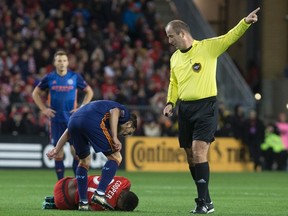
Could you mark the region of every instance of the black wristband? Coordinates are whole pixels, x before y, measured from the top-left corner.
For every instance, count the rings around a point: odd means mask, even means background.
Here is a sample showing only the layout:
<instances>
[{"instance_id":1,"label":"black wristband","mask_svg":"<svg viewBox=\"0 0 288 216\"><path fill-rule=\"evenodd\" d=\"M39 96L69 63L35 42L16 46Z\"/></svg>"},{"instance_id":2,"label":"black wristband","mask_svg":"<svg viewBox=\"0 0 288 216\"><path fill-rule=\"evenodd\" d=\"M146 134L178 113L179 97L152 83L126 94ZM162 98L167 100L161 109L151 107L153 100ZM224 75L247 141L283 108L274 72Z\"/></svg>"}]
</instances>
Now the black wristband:
<instances>
[{"instance_id":1,"label":"black wristband","mask_svg":"<svg viewBox=\"0 0 288 216\"><path fill-rule=\"evenodd\" d=\"M172 105L173 108L174 106L175 105L171 102L167 102L166 105L167 106L168 105Z\"/></svg>"}]
</instances>

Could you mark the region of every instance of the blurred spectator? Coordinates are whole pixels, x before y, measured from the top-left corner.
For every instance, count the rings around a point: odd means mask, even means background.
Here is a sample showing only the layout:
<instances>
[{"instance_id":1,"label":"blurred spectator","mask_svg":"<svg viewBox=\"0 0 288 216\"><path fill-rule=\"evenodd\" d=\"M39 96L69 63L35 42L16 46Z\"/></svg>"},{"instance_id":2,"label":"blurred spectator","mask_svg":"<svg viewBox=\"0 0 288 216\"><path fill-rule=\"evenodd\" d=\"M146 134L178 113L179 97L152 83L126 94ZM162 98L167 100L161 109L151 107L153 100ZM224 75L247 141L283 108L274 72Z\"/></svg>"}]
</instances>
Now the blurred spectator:
<instances>
[{"instance_id":1,"label":"blurred spectator","mask_svg":"<svg viewBox=\"0 0 288 216\"><path fill-rule=\"evenodd\" d=\"M173 117L175 118L168 118L162 115L160 115L160 119L159 120L161 128L161 136L165 137L168 136L168 137L171 136L176 136L178 132L178 128L174 126L178 125L177 124L176 120L177 118Z\"/></svg>"},{"instance_id":2,"label":"blurred spectator","mask_svg":"<svg viewBox=\"0 0 288 216\"><path fill-rule=\"evenodd\" d=\"M248 117L245 121L243 125L243 140L244 144L248 146L250 155L250 157L254 163L254 170L256 171L260 171L261 169L261 163L260 159L261 155L261 147L260 147L264 140L265 134L265 127L263 122L259 117L258 119L257 113L255 110L251 110Z\"/></svg>"},{"instance_id":3,"label":"blurred spectator","mask_svg":"<svg viewBox=\"0 0 288 216\"><path fill-rule=\"evenodd\" d=\"M122 103L147 106L153 105L156 109L164 103L161 99L162 90L166 89L169 72L169 57L172 51L167 42L163 23L153 0L143 0L105 1L101 0L79 1L66 0L62 1L27 1L18 0L14 1L4 1L0 3L0 94L1 108L7 118L12 104L31 104L31 98L32 90L47 73L53 69L53 54L59 47L70 53L69 57L72 69L79 71L93 88L94 94L94 99L113 99ZM48 129L43 124L42 117L35 109L32 115L42 134ZM146 116L142 116L144 122Z\"/></svg>"},{"instance_id":4,"label":"blurred spectator","mask_svg":"<svg viewBox=\"0 0 288 216\"><path fill-rule=\"evenodd\" d=\"M10 100L9 96L11 89L11 87L7 84L4 83L0 85L0 110L6 110L6 109L10 104ZM31 92L30 93L31 95Z\"/></svg>"},{"instance_id":5,"label":"blurred spectator","mask_svg":"<svg viewBox=\"0 0 288 216\"><path fill-rule=\"evenodd\" d=\"M261 75L259 68L254 60L250 60L248 64L247 75L247 76L246 80L248 84L253 92L254 93L259 93L260 91L260 86L261 82L260 73Z\"/></svg>"},{"instance_id":6,"label":"blurred spectator","mask_svg":"<svg viewBox=\"0 0 288 216\"><path fill-rule=\"evenodd\" d=\"M24 98L22 94L22 90L20 85L15 83L15 85L14 85L10 94L9 97L10 104L12 105L16 103L21 103L25 102Z\"/></svg>"},{"instance_id":7,"label":"blurred spectator","mask_svg":"<svg viewBox=\"0 0 288 216\"><path fill-rule=\"evenodd\" d=\"M265 139L263 143L261 144L261 148L263 156L264 161L263 162L263 170L270 170L274 169L273 165L275 164L276 165L275 169L278 170L282 170L282 171L287 169L287 152L283 144L282 140L280 136L280 132L278 128L275 124L271 123L267 125L265 135Z\"/></svg>"},{"instance_id":8,"label":"blurred spectator","mask_svg":"<svg viewBox=\"0 0 288 216\"><path fill-rule=\"evenodd\" d=\"M3 71L6 70L11 70L13 66L11 57L8 55L7 51L3 50L1 51L0 62L0 73L1 75Z\"/></svg>"},{"instance_id":9,"label":"blurred spectator","mask_svg":"<svg viewBox=\"0 0 288 216\"><path fill-rule=\"evenodd\" d=\"M219 106L218 123L217 130L215 134L216 137L229 137L233 136L232 126L231 119L231 114L229 110L226 107L224 103L225 102L219 102Z\"/></svg>"},{"instance_id":10,"label":"blurred spectator","mask_svg":"<svg viewBox=\"0 0 288 216\"><path fill-rule=\"evenodd\" d=\"M278 114L278 118L276 124L279 129L281 138L286 150L288 150L288 127L287 116L285 112L281 112Z\"/></svg>"},{"instance_id":11,"label":"blurred spectator","mask_svg":"<svg viewBox=\"0 0 288 216\"><path fill-rule=\"evenodd\" d=\"M243 136L243 124L245 120L245 116L243 106L239 104L236 104L234 108L234 112L232 116L231 117L231 124L234 138L239 139L237 140L242 140Z\"/></svg>"},{"instance_id":12,"label":"blurred spectator","mask_svg":"<svg viewBox=\"0 0 288 216\"><path fill-rule=\"evenodd\" d=\"M145 119L146 120L143 125L143 127L144 135L150 137L160 137L162 132L161 130L161 126L160 125L153 115L154 114L148 113Z\"/></svg>"},{"instance_id":13,"label":"blurred spectator","mask_svg":"<svg viewBox=\"0 0 288 216\"><path fill-rule=\"evenodd\" d=\"M27 113L24 114L20 112L22 111L16 110L15 111L14 110L3 124L3 129L2 127L3 134L10 134L15 136L20 135L29 134L31 131L36 132L34 131L33 130L33 125L28 123L27 118Z\"/></svg>"}]
</instances>

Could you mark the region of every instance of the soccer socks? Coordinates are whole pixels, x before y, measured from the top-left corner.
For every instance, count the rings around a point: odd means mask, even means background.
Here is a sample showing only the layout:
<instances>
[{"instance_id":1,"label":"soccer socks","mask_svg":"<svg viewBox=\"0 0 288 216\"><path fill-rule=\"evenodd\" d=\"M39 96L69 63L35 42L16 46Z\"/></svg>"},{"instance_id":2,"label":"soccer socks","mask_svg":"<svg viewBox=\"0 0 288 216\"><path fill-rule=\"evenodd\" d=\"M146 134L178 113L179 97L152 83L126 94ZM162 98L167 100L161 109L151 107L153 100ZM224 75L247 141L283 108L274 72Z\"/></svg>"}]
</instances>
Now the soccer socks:
<instances>
[{"instance_id":1,"label":"soccer socks","mask_svg":"<svg viewBox=\"0 0 288 216\"><path fill-rule=\"evenodd\" d=\"M97 191L104 192L105 194L106 189L111 181L114 177L118 168L118 165L116 161L112 160L108 160L102 169L102 172L100 181L98 186Z\"/></svg>"},{"instance_id":2,"label":"soccer socks","mask_svg":"<svg viewBox=\"0 0 288 216\"><path fill-rule=\"evenodd\" d=\"M89 202L88 201L87 196L87 189L88 179L87 175L88 171L87 169L81 166L78 166L76 170L76 178L78 187L79 201L85 203Z\"/></svg>"},{"instance_id":3,"label":"soccer socks","mask_svg":"<svg viewBox=\"0 0 288 216\"><path fill-rule=\"evenodd\" d=\"M209 177L210 171L208 162L204 162L204 163L195 164L195 182L197 187L198 197L199 199L203 199L208 203L209 201L211 202L210 196L208 191ZM209 197L209 200L208 199Z\"/></svg>"},{"instance_id":4,"label":"soccer socks","mask_svg":"<svg viewBox=\"0 0 288 216\"><path fill-rule=\"evenodd\" d=\"M195 178L196 180L195 173L195 166L189 166L189 169L192 177L195 183L196 184ZM209 188L207 188L207 192L205 201L207 202L205 203L211 203L211 200L209 192Z\"/></svg>"},{"instance_id":5,"label":"soccer socks","mask_svg":"<svg viewBox=\"0 0 288 216\"><path fill-rule=\"evenodd\" d=\"M79 161L78 157L74 157L72 166L74 174L76 177L76 172L79 162Z\"/></svg>"},{"instance_id":6,"label":"soccer socks","mask_svg":"<svg viewBox=\"0 0 288 216\"><path fill-rule=\"evenodd\" d=\"M64 176L64 164L63 160L55 160L55 169L58 180L62 179Z\"/></svg>"}]
</instances>

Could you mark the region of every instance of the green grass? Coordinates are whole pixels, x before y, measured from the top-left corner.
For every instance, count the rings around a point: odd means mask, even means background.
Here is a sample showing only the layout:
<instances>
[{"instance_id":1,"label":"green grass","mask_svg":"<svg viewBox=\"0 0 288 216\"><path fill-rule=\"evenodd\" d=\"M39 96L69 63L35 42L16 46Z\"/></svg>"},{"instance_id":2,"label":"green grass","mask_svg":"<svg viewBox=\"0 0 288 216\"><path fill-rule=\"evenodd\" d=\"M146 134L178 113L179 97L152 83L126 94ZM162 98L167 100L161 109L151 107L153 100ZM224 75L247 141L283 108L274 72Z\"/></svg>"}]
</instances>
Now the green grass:
<instances>
[{"instance_id":1,"label":"green grass","mask_svg":"<svg viewBox=\"0 0 288 216\"><path fill-rule=\"evenodd\" d=\"M71 211L49 210L42 210L41 205L45 196L53 194L53 188L56 178L53 170L0 170L0 216L42 216L46 215L52 216L95 215L127 215L148 216L161 215L166 216L191 215L188 211L194 207L194 199L196 194L194 185L189 174L184 172L176 173L145 173L118 171L118 175L126 176L132 181L132 189L139 197L139 205L134 212L85 212ZM210 179L210 191L215 207L215 213L212 215L226 216L273 215L277 216L288 215L287 211L288 195L288 173L284 172L263 172L261 173L212 173ZM89 170L90 174L99 174L101 171ZM72 175L70 169L65 175Z\"/></svg>"}]
</instances>

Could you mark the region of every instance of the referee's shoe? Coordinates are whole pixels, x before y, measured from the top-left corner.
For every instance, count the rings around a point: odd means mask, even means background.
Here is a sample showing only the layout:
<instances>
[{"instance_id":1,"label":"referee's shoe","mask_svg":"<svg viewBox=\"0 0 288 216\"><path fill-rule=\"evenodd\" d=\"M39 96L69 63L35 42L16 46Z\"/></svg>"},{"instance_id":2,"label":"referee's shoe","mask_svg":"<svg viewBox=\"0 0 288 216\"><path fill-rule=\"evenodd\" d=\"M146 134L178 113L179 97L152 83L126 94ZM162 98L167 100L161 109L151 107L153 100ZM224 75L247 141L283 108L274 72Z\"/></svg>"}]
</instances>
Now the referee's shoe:
<instances>
[{"instance_id":1,"label":"referee's shoe","mask_svg":"<svg viewBox=\"0 0 288 216\"><path fill-rule=\"evenodd\" d=\"M205 200L196 198L195 200L196 204L196 208L195 209L190 211L190 213L195 214L209 214L214 212L215 210L214 211L214 206L212 202L206 204Z\"/></svg>"}]
</instances>

